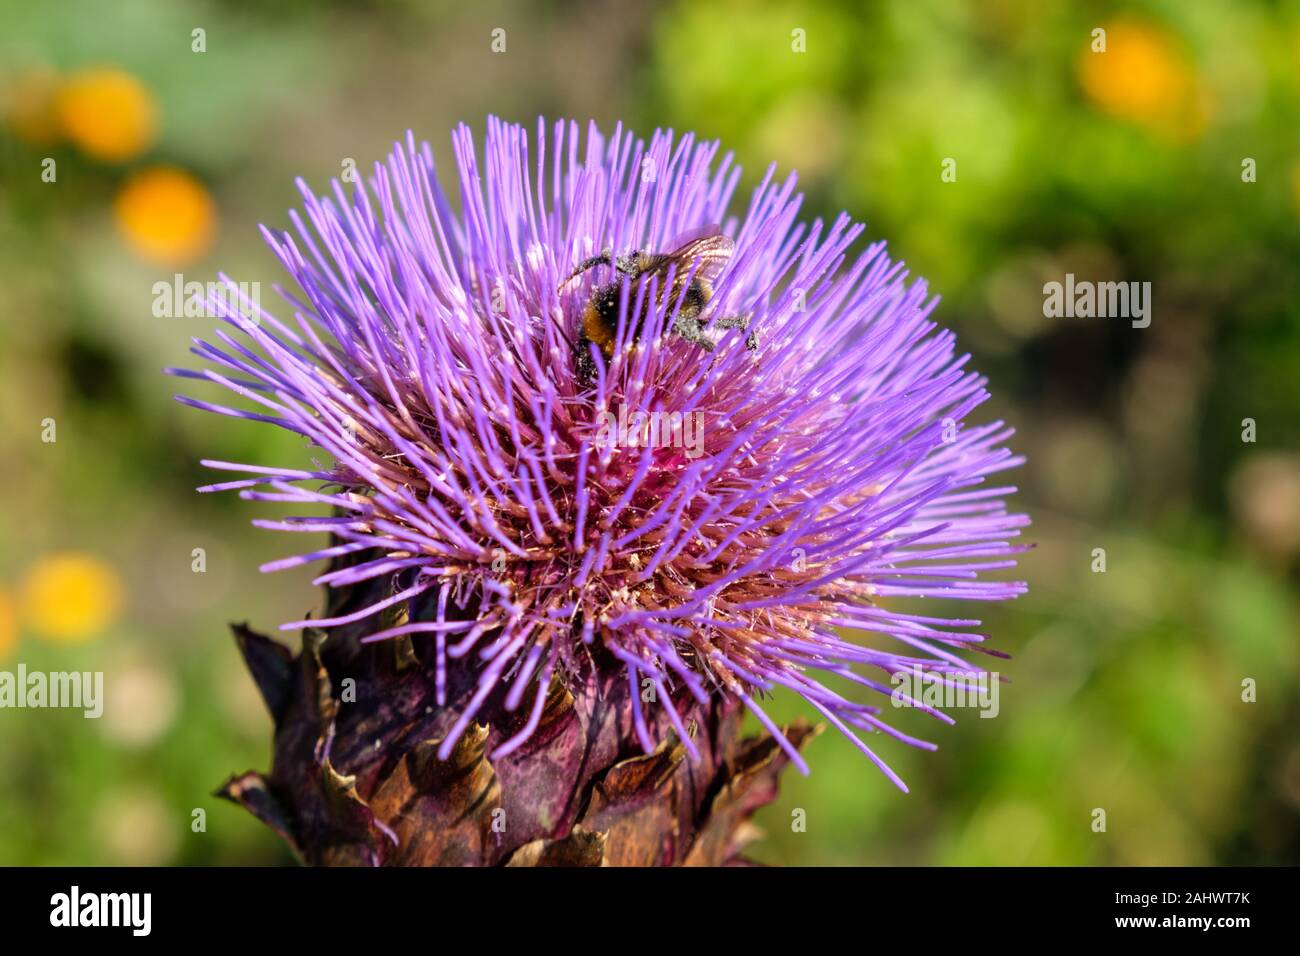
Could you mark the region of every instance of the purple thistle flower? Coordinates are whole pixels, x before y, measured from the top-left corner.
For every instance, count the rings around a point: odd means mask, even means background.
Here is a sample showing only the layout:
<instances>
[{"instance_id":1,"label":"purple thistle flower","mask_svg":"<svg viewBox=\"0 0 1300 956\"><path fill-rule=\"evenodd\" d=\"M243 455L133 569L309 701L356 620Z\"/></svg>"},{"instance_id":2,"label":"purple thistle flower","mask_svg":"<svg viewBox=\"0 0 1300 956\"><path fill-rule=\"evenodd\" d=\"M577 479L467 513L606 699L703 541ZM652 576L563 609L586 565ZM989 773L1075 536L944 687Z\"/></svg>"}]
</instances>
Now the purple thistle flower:
<instances>
[{"instance_id":1,"label":"purple thistle flower","mask_svg":"<svg viewBox=\"0 0 1300 956\"><path fill-rule=\"evenodd\" d=\"M269 563L264 572L336 558L317 583L338 587L386 579L383 597L334 617L286 623L284 629L364 623L370 642L407 637L430 643L438 705L446 705L449 673L461 668L477 686L437 751L442 760L490 703L528 716L493 748L493 761L523 746L538 725L553 678L579 693L585 675L618 673L628 684L634 736L647 753L659 742L643 703L650 697L693 758L692 712L716 694L740 699L806 774L805 763L757 700L779 686L795 691L903 788L903 784L857 733L879 731L932 750L886 724L882 704L856 702L824 684L853 682L887 697L896 672L984 673L955 652L980 646L979 622L905 613L900 598L1007 599L1024 592L1023 583L982 580L983 573L1011 567L1024 517L1008 513L994 475L1023 461L1001 446L1013 432L1001 423L961 426L988 392L930 315L936 301L876 244L851 252L864 227L842 215L831 224L800 222L794 175L779 182L770 168L739 219L727 214L739 171L717 145L658 130L646 145L618 126L610 138L562 121L535 134L490 118L482 155L466 126L452 134L460 213L438 183L432 150L409 135L363 185L318 198L300 181L306 218L291 212L294 232L262 231L298 289L282 291L290 316L214 299L212 306L231 328L192 349L213 368L173 373L220 384L249 403L244 409L178 396L196 408L272 424L302 435L334 460L308 469L205 460L214 469L253 475L200 490L238 489L246 499L331 507L333 515L253 522L273 530L332 534L330 546ZM570 278L578 264L605 251L659 253L720 228L735 249L709 278L698 314L708 340L680 335L698 265L685 260L650 282L598 265ZM618 328L606 354L585 339L584 306L612 282L618 290ZM583 355L594 363L591 380L576 372ZM655 440L643 423L668 423Z\"/></svg>"}]
</instances>

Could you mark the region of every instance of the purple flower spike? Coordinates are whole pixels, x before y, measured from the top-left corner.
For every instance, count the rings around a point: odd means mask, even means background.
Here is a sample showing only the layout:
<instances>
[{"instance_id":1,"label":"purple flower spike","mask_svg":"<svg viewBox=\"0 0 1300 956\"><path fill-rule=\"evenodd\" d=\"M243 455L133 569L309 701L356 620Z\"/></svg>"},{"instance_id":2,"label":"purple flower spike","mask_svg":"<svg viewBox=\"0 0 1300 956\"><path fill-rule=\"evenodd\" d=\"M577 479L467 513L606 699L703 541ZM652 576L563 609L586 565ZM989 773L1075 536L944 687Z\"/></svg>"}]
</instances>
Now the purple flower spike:
<instances>
[{"instance_id":1,"label":"purple flower spike","mask_svg":"<svg viewBox=\"0 0 1300 956\"><path fill-rule=\"evenodd\" d=\"M458 210L439 184L432 150L409 135L365 182L317 198L301 183L304 216L292 212L293 232L262 231L295 283L286 316L241 307L228 297L211 303L231 328L192 350L213 368L174 373L219 383L245 401L243 409L180 397L185 404L298 432L334 460L304 468L205 461L212 468L252 475L202 490L238 489L244 498L331 508L256 525L333 537L263 571L335 558L318 583L339 587L385 581L363 605L284 629L365 623L369 642L410 637L426 646L440 706L457 677L474 689L438 749L442 760L488 706L521 711L517 730L494 745L493 761L524 745L537 726L553 679L578 696L615 674L628 685L632 735L650 753L668 724L693 757L692 715L718 694L743 702L802 771L808 767L758 701L777 687L792 689L903 788L858 732L884 731L921 748L883 720L896 675L926 673L940 681L984 673L955 652L979 646L978 621L917 615L909 598L1012 599L1026 586L983 576L1012 566L1025 516L1008 513L1002 499L1014 490L990 478L1022 462L1002 445L1013 432L1002 424L963 424L988 393L949 333L929 319L936 300L877 244L851 251L864 227L846 217L803 224L793 175L779 182L770 168L739 218L727 214L740 171L716 144L657 130L647 145L618 126L610 137L565 121L527 131L490 118L483 152L464 125L452 135ZM875 705L853 700L823 683L827 676L883 694ZM713 256L659 258L681 249L708 246Z\"/></svg>"}]
</instances>

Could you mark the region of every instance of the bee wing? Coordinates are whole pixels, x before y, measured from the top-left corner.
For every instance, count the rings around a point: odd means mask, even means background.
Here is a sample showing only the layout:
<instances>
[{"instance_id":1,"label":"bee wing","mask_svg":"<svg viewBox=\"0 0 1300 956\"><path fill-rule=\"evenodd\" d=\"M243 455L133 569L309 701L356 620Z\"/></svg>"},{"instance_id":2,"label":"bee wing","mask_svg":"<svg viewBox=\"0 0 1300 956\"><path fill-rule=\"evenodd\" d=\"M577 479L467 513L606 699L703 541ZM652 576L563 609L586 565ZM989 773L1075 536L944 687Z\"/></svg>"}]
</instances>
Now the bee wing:
<instances>
[{"instance_id":1,"label":"bee wing","mask_svg":"<svg viewBox=\"0 0 1300 956\"><path fill-rule=\"evenodd\" d=\"M717 231L717 227L709 227L678 237L677 244L668 252L653 256L643 267L643 274L646 278L657 277L662 289L670 270L674 273L669 295L670 300L675 299L686 288L688 277L693 276L695 280L711 283L720 275L731 256L735 246L733 240Z\"/></svg>"},{"instance_id":2,"label":"bee wing","mask_svg":"<svg viewBox=\"0 0 1300 956\"><path fill-rule=\"evenodd\" d=\"M721 227L717 224L708 224L703 226L692 227L677 234L669 241L663 244L665 249L676 250L694 241L722 235Z\"/></svg>"}]
</instances>

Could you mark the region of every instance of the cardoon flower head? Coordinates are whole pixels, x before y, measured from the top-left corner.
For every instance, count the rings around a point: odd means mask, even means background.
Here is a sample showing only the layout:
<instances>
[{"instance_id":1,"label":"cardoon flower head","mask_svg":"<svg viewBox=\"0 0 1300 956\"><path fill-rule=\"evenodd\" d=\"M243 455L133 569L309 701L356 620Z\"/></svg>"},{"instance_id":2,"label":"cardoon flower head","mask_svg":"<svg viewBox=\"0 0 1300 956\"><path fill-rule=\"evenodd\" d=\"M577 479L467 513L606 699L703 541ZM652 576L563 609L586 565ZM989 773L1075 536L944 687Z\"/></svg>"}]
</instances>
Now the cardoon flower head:
<instances>
[{"instance_id":1,"label":"cardoon flower head","mask_svg":"<svg viewBox=\"0 0 1300 956\"><path fill-rule=\"evenodd\" d=\"M1021 461L1002 447L1010 428L964 421L988 394L948 333L929 319L935 300L876 244L854 249L863 227L847 218L803 224L794 180L767 173L738 217L730 213L739 171L717 145L658 130L646 144L618 126L609 137L562 122L528 131L491 118L482 152L465 126L453 133L453 204L429 146L409 137L364 181L317 197L301 183L305 215L291 213L293 232L262 231L298 288L281 291L289 310L279 316L230 300L213 302L229 327L193 349L211 369L177 373L217 383L240 397L239 408L181 397L200 409L270 423L303 436L320 451L312 463L204 463L249 476L203 488L307 507L308 513L255 524L310 535L311 545L263 571L328 560L326 612L282 626L305 631L304 676L293 678L286 653L242 628L239 637L279 726L275 776L237 778L227 789L319 862L346 843L375 863L428 837L399 831L388 808L395 759L407 757L407 791L442 795L434 768L462 762L498 779L483 789L520 821L504 836L475 830L471 862L579 856L620 827L590 807L623 805L609 792L612 771L663 758L654 774L702 772L670 814L692 824L641 861L680 862L708 842L708 795L762 764L806 766L798 748L807 726L778 727L761 706L768 692L786 687L903 786L861 734L878 730L925 748L884 720L897 672L982 673L957 653L982 641L975 622L918 613L912 598L1008 599L1024 587L982 576L1012 566L1022 516L1008 514L996 475ZM561 787L528 760L556 746L554 713L570 708L586 731L579 759ZM647 264L701 236L720 236L716 260L684 256L656 271ZM742 707L772 734L763 747L730 743ZM601 342L588 306L604 291L615 317ZM703 860L726 861L736 844L726 835ZM327 808L352 800L365 825ZM356 706L341 692L347 675L360 683ZM770 792L735 811L745 818Z\"/></svg>"}]
</instances>

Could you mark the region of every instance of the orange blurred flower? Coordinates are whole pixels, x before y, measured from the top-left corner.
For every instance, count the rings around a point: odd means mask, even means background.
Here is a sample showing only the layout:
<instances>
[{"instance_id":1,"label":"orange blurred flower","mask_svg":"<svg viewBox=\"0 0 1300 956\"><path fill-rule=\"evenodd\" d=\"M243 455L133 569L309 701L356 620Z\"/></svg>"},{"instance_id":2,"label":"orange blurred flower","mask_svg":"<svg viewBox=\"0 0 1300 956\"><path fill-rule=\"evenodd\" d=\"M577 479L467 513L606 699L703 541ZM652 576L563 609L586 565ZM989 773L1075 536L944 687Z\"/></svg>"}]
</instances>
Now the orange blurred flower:
<instances>
[{"instance_id":1,"label":"orange blurred flower","mask_svg":"<svg viewBox=\"0 0 1300 956\"><path fill-rule=\"evenodd\" d=\"M157 107L152 93L131 74L113 67L81 70L66 80L59 91L57 101L58 116L64 132L70 140L91 156L107 162L122 162L138 156L154 143L157 132Z\"/></svg>"},{"instance_id":2,"label":"orange blurred flower","mask_svg":"<svg viewBox=\"0 0 1300 956\"><path fill-rule=\"evenodd\" d=\"M18 641L18 634L16 616L13 599L7 591L0 589L0 660L4 660L16 646Z\"/></svg>"},{"instance_id":3,"label":"orange blurred flower","mask_svg":"<svg viewBox=\"0 0 1300 956\"><path fill-rule=\"evenodd\" d=\"M59 87L56 74L48 68L36 68L28 70L17 76L6 92L4 108L6 122L14 136L20 141L32 146L47 146L59 142L61 131L56 113L56 101Z\"/></svg>"},{"instance_id":4,"label":"orange blurred flower","mask_svg":"<svg viewBox=\"0 0 1300 956\"><path fill-rule=\"evenodd\" d=\"M116 618L122 604L122 588L119 575L110 567L92 555L69 552L48 555L40 559L28 570L21 587L19 599L23 620L37 633L56 641L77 642L89 639L100 633Z\"/></svg>"},{"instance_id":5,"label":"orange blurred flower","mask_svg":"<svg viewBox=\"0 0 1300 956\"><path fill-rule=\"evenodd\" d=\"M1083 91L1094 104L1109 114L1134 122L1158 134L1181 140L1193 138L1203 130L1208 118L1208 97L1191 64L1167 32L1153 24L1126 19L1105 24L1106 50L1094 53L1090 42L1081 53L1078 62L1078 74Z\"/></svg>"},{"instance_id":6,"label":"orange blurred flower","mask_svg":"<svg viewBox=\"0 0 1300 956\"><path fill-rule=\"evenodd\" d=\"M205 187L192 174L177 168L160 166L144 169L132 175L124 184L114 202L115 217L120 230L135 251L150 261L169 266L182 265L197 259L207 252L215 238L217 222L215 204Z\"/></svg>"}]
</instances>

